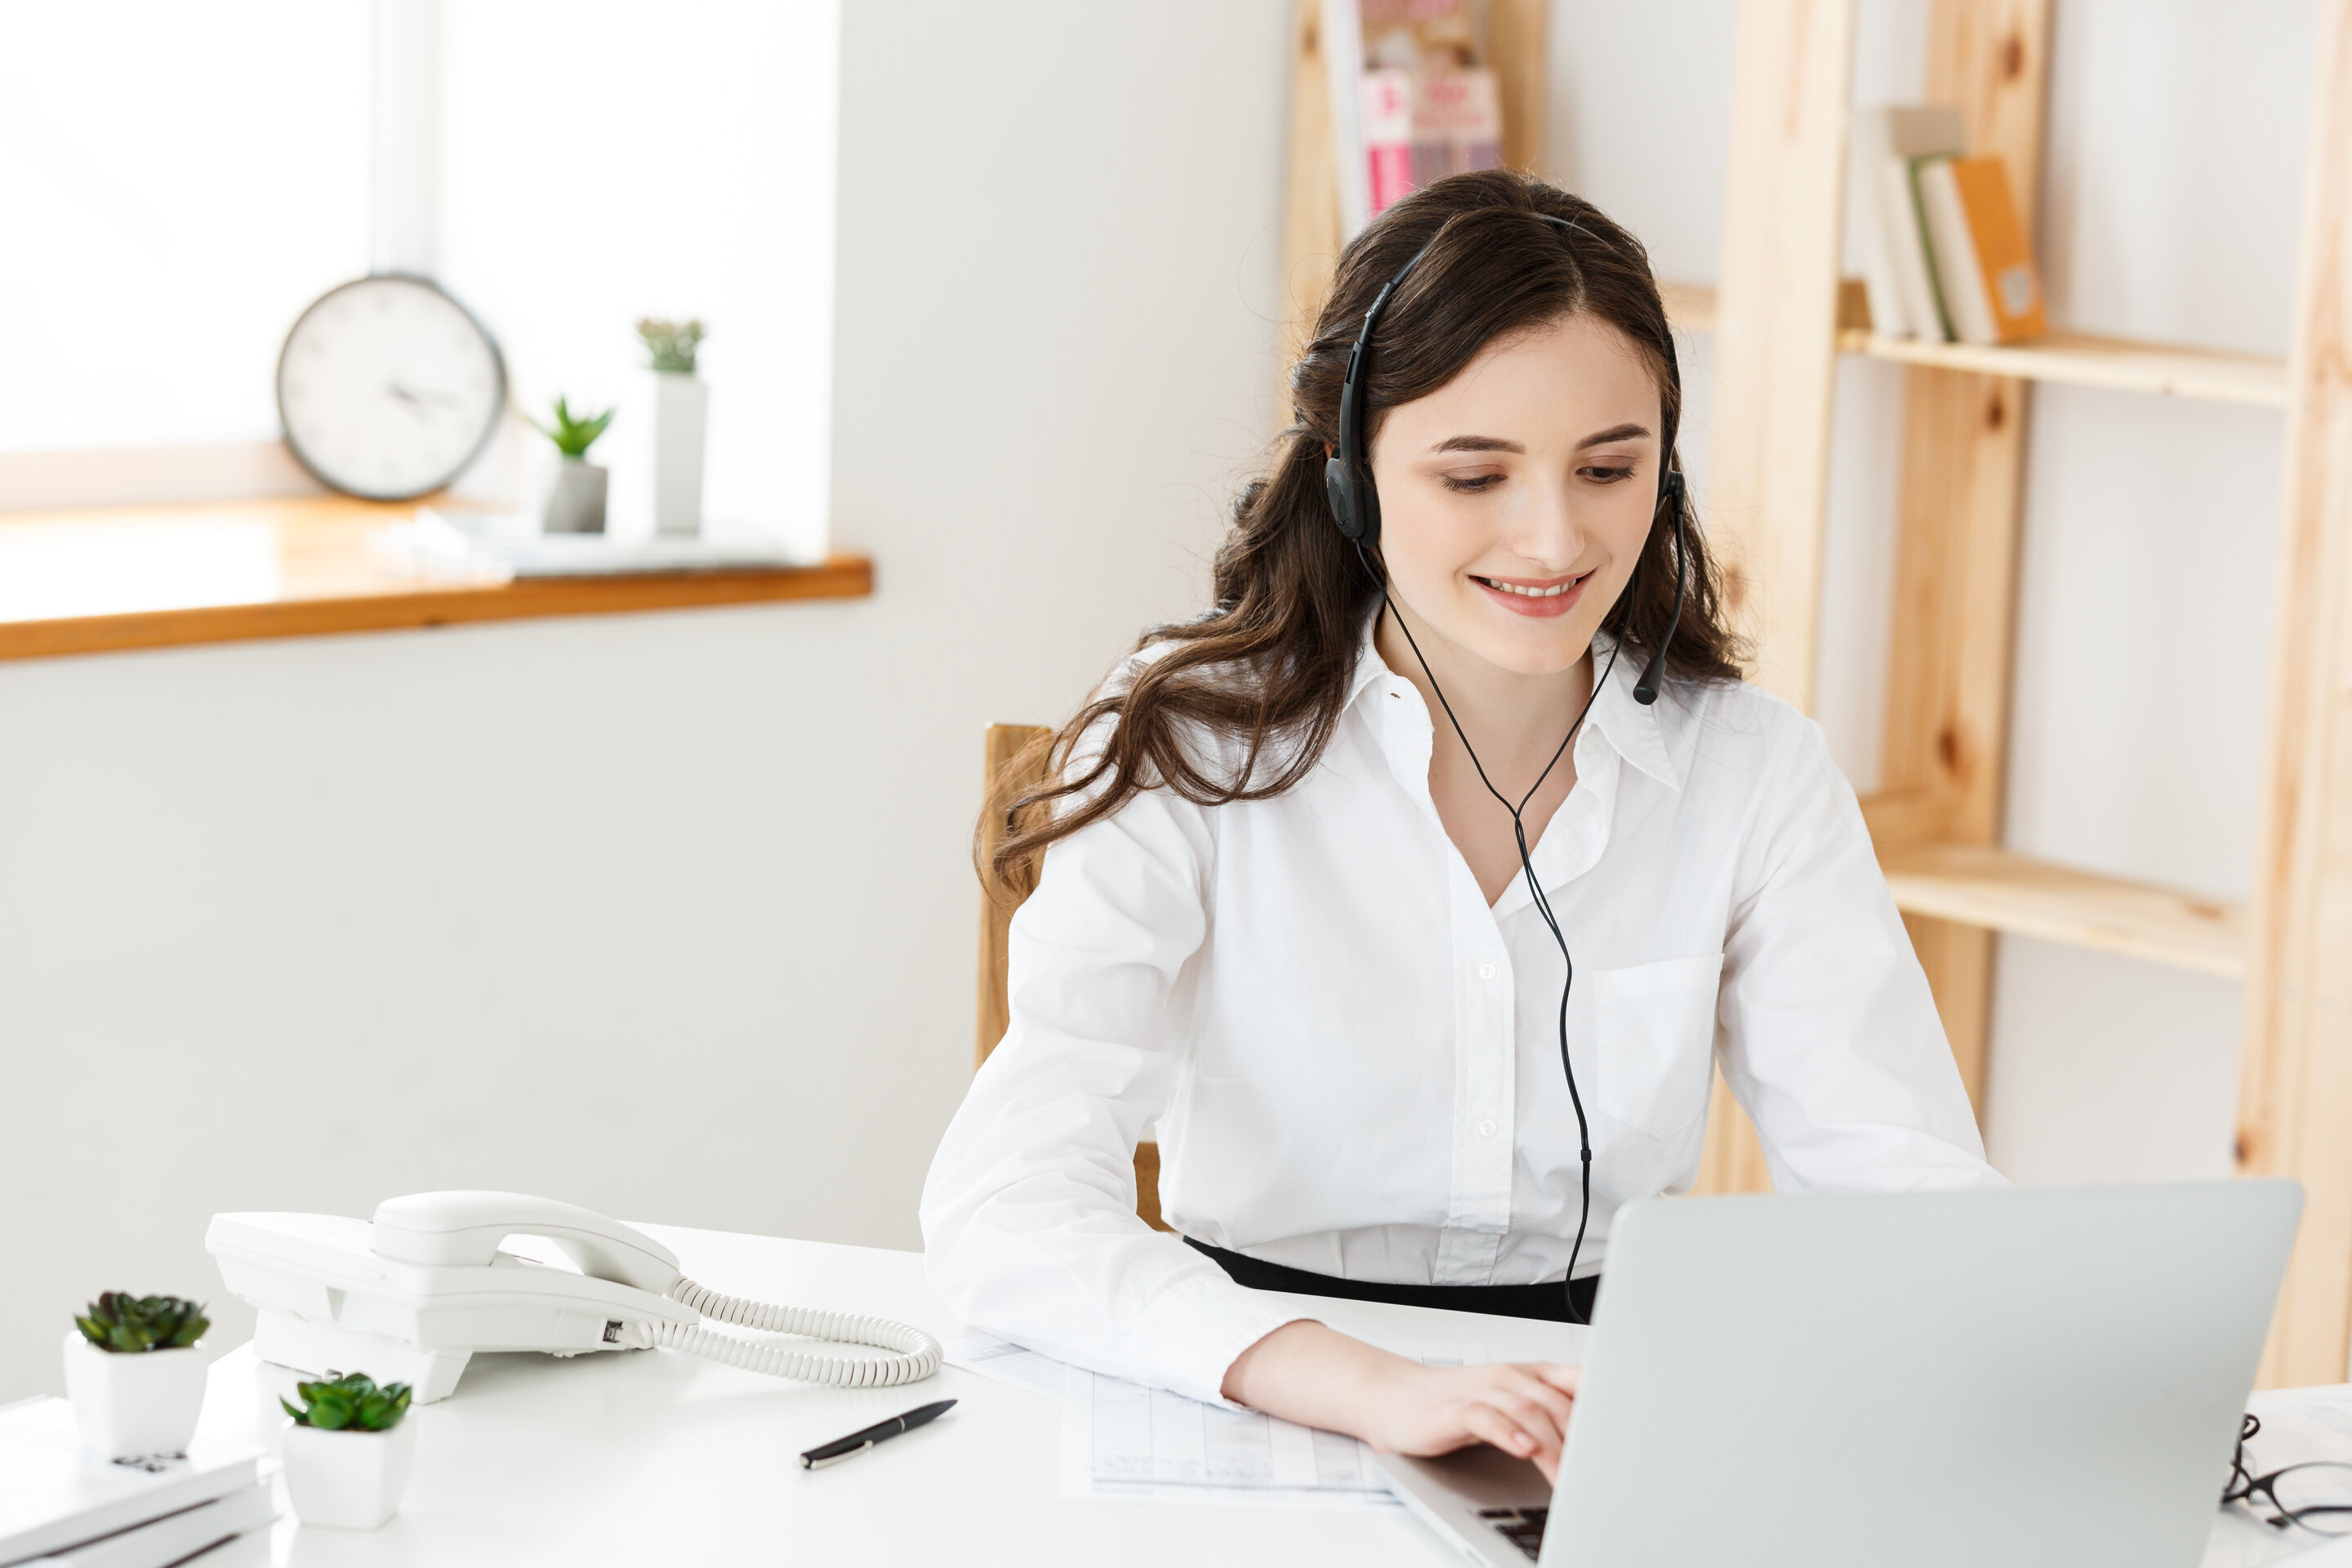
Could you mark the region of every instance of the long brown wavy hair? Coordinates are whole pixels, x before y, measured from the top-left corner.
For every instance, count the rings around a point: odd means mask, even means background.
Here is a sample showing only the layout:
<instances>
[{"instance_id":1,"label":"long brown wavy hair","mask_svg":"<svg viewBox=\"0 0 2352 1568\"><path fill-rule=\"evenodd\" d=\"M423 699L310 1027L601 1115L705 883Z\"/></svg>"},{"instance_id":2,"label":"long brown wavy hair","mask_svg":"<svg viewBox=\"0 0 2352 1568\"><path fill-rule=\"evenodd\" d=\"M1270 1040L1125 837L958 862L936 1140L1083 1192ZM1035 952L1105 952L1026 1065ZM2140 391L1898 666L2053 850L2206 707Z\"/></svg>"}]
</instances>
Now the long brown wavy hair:
<instances>
[{"instance_id":1,"label":"long brown wavy hair","mask_svg":"<svg viewBox=\"0 0 2352 1568\"><path fill-rule=\"evenodd\" d=\"M1213 566L1213 608L1195 621L1151 627L1136 645L1155 654L1105 688L1047 741L1044 786L1017 793L1000 782L987 805L1006 832L982 876L998 894L1026 895L1049 845L1117 812L1141 789L1164 786L1202 805L1270 798L1295 787L1318 762L1338 723L1380 588L1336 525L1322 480L1326 454L1339 445L1339 409L1347 358L1375 295L1418 252L1426 251L1385 309L1376 331L1367 383L1366 450L1385 410L1436 392L1497 338L1587 314L1621 331L1647 363L1660 388L1665 458L1672 464L1681 407L1667 318L1643 246L1590 203L1527 174L1491 170L1441 179L1390 206L1341 252L1333 289L1291 378L1294 420L1276 440L1272 469L1242 490ZM1687 518L1688 596L1664 661L1671 680L1738 679L1743 648L1722 622L1719 583L1695 515ZM1666 633L1675 594L1673 517L1662 508L1624 589L1602 624L1633 655L1654 652ZM1003 776L1028 776L1038 763L1034 748ZM1529 216L1540 213L1573 221L1585 235ZM1082 734L1099 747L1073 768Z\"/></svg>"}]
</instances>

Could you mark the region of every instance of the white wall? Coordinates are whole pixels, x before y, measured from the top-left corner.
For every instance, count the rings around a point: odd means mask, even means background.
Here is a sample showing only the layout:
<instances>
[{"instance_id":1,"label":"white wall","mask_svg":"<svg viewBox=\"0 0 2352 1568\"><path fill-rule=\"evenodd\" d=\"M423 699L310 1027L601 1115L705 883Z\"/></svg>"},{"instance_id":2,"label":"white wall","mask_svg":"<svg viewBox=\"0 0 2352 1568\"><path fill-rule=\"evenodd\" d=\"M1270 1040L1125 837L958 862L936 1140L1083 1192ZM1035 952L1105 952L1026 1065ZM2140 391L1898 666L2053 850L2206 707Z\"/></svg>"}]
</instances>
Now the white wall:
<instances>
[{"instance_id":1,"label":"white wall","mask_svg":"<svg viewBox=\"0 0 2352 1568\"><path fill-rule=\"evenodd\" d=\"M1286 32L1281 7L1244 0L1163 8L1040 4L1015 28L987 6L844 5L835 478L838 541L877 560L871 601L528 624L0 665L0 1401L59 1385L55 1336L89 1296L114 1286L209 1296L231 1343L245 1328L199 1246L210 1213L257 1206L363 1214L383 1195L449 1184L541 1190L625 1215L908 1247L927 1156L969 1076L977 894L967 860L985 722L1058 718L1147 622L1196 609L1223 496L1268 429Z\"/></svg>"},{"instance_id":2,"label":"white wall","mask_svg":"<svg viewBox=\"0 0 2352 1568\"><path fill-rule=\"evenodd\" d=\"M2250 887L2284 432L2276 413L2046 386L2033 399L2007 831L2010 845L2040 857L2238 900ZM2053 318L2067 327L2258 352L2284 353L2296 248L2315 8L2305 0L2213 6L2192 0L2066 0L2053 43L2042 246ZM2231 1168L2240 994L2235 984L2049 944L2006 937L2000 942L1987 1123L1992 1158L2021 1182L2095 1181L2223 1175ZM1643 7L1565 0L1556 9L1550 154L1556 174L1623 218L1650 241L1662 275L1715 277L1734 14L1732 0L1670 0ZM1897 367L1848 359L1840 365L1817 706L1839 762L1864 791L1878 774L1903 376ZM1863 0L1857 31L1853 96L1864 104L1919 100L1926 34L1926 0ZM1695 357L1695 468L1704 498L1704 353Z\"/></svg>"}]
</instances>

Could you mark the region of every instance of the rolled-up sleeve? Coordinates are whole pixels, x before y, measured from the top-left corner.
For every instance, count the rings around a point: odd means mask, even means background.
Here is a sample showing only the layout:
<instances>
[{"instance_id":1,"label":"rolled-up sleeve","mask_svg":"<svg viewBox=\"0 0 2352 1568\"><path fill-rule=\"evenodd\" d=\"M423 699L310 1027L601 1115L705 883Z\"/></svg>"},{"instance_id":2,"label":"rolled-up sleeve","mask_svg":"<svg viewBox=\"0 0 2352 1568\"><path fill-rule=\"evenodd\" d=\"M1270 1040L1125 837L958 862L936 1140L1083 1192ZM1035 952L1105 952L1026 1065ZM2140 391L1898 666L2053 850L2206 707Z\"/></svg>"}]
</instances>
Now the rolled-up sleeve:
<instances>
[{"instance_id":1,"label":"rolled-up sleeve","mask_svg":"<svg viewBox=\"0 0 2352 1568\"><path fill-rule=\"evenodd\" d=\"M932 1162L920 1206L928 1276L947 1304L971 1325L1070 1363L1219 1404L1224 1373L1243 1350L1297 1316L1241 1286L1173 1235L1152 1230L1137 1215L1133 1152L1141 1132L1164 1112L1181 1065L1184 972L1205 939L1214 838L1204 811L1163 788L1141 792L1113 816L1055 843L1045 855L1040 883L1011 923L1009 1031L976 1077Z\"/></svg>"},{"instance_id":2,"label":"rolled-up sleeve","mask_svg":"<svg viewBox=\"0 0 2352 1568\"><path fill-rule=\"evenodd\" d=\"M1982 1142L1928 987L1886 885L1852 788L1832 762L1817 724L1785 713L1770 782L1757 793L1757 817L1737 872L1719 1002L1718 1056L1727 1082L1757 1127L1777 1191L1915 1190L2006 1184L1985 1161Z\"/></svg>"}]
</instances>

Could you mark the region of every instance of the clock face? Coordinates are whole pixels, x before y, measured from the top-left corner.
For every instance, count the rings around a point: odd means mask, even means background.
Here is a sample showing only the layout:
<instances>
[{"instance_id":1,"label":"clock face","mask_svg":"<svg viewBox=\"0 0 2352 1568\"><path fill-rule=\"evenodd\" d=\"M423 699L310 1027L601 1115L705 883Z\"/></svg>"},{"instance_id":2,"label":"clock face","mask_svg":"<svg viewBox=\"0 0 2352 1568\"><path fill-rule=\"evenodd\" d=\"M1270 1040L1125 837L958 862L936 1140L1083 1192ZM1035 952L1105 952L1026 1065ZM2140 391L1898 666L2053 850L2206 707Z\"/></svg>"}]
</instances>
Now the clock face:
<instances>
[{"instance_id":1,"label":"clock face","mask_svg":"<svg viewBox=\"0 0 2352 1568\"><path fill-rule=\"evenodd\" d=\"M313 476L335 489L371 500L408 500L449 483L479 451L495 428L506 399L503 364L494 342L464 308L428 281L380 275L341 285L311 304L289 332L278 366L278 401L289 447Z\"/></svg>"}]
</instances>

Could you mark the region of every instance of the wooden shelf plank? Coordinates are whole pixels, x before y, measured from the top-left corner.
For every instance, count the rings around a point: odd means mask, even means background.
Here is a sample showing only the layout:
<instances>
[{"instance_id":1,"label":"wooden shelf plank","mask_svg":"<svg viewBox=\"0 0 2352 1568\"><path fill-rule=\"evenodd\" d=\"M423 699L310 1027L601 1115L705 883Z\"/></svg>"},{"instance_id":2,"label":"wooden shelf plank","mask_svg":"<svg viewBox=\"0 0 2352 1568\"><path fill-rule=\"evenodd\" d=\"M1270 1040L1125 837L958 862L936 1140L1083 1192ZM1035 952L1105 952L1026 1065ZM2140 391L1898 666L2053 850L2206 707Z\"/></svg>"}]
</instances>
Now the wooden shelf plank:
<instances>
[{"instance_id":1,"label":"wooden shelf plank","mask_svg":"<svg viewBox=\"0 0 2352 1568\"><path fill-rule=\"evenodd\" d=\"M228 504L0 516L0 660L273 637L415 628L469 622L661 610L871 594L873 567L864 556L838 555L807 568L478 583L405 574L370 549L369 535L412 515L414 508L320 497Z\"/></svg>"},{"instance_id":2,"label":"wooden shelf plank","mask_svg":"<svg viewBox=\"0 0 2352 1568\"><path fill-rule=\"evenodd\" d=\"M1881 861L1898 907L1911 913L2078 946L2241 980L2246 972L2247 923L2244 907L2179 891L2055 866L1992 847L1956 845L1917 845L1881 848Z\"/></svg>"},{"instance_id":3,"label":"wooden shelf plank","mask_svg":"<svg viewBox=\"0 0 2352 1568\"><path fill-rule=\"evenodd\" d=\"M2281 359L2059 331L2033 344L1993 347L1883 336L1851 326L1838 332L1839 352L1895 362L2020 379L2277 408L2288 406L2287 364ZM1712 331L1716 319L1715 289L1704 284L1664 283L1660 288L1673 327L1685 332Z\"/></svg>"},{"instance_id":4,"label":"wooden shelf plank","mask_svg":"<svg viewBox=\"0 0 2352 1568\"><path fill-rule=\"evenodd\" d=\"M2289 401L2284 360L2059 331L2030 345L1999 346L1936 342L1848 330L1840 333L1840 351L1889 361L2029 380L2278 408Z\"/></svg>"}]
</instances>

